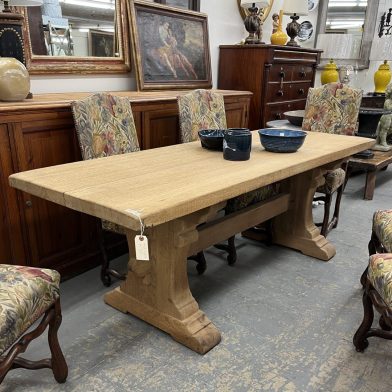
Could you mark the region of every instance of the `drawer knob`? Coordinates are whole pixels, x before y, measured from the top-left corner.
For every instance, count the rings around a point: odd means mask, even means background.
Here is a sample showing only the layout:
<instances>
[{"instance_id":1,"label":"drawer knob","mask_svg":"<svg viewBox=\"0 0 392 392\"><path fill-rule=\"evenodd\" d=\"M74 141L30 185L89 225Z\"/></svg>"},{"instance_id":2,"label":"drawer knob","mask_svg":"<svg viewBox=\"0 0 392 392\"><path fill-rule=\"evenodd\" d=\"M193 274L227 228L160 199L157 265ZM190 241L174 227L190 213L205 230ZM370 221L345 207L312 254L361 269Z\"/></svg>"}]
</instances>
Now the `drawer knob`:
<instances>
[{"instance_id":1,"label":"drawer knob","mask_svg":"<svg viewBox=\"0 0 392 392\"><path fill-rule=\"evenodd\" d=\"M305 94L305 90L302 88L298 90L298 94L300 95L304 95Z\"/></svg>"},{"instance_id":2,"label":"drawer knob","mask_svg":"<svg viewBox=\"0 0 392 392\"><path fill-rule=\"evenodd\" d=\"M28 208L31 208L32 206L32 201L31 200L27 200L25 203Z\"/></svg>"},{"instance_id":3,"label":"drawer knob","mask_svg":"<svg viewBox=\"0 0 392 392\"><path fill-rule=\"evenodd\" d=\"M300 77L305 78L306 77L306 73L304 69L302 69L302 71L300 73Z\"/></svg>"},{"instance_id":4,"label":"drawer knob","mask_svg":"<svg viewBox=\"0 0 392 392\"><path fill-rule=\"evenodd\" d=\"M276 119L280 120L282 117L281 113L278 113L275 115Z\"/></svg>"},{"instance_id":5,"label":"drawer knob","mask_svg":"<svg viewBox=\"0 0 392 392\"><path fill-rule=\"evenodd\" d=\"M277 95L279 96L283 96L284 94L283 89L282 91L281 89L277 91Z\"/></svg>"},{"instance_id":6,"label":"drawer knob","mask_svg":"<svg viewBox=\"0 0 392 392\"><path fill-rule=\"evenodd\" d=\"M285 78L285 72L283 71L281 71L279 75L281 78Z\"/></svg>"}]
</instances>

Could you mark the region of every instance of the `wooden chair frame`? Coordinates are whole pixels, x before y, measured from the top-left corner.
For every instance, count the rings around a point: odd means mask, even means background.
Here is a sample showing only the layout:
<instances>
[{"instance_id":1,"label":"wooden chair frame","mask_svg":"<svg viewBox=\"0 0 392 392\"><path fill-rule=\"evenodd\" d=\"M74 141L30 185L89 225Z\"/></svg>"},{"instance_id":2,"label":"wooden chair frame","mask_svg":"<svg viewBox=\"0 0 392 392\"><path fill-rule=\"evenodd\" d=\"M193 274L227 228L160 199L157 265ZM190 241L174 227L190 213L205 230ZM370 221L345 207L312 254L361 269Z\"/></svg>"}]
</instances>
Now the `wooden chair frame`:
<instances>
[{"instance_id":1,"label":"wooden chair frame","mask_svg":"<svg viewBox=\"0 0 392 392\"><path fill-rule=\"evenodd\" d=\"M61 308L59 299L46 311L39 325L32 331L24 335L10 348L5 356L0 357L0 385L8 372L13 369L22 368L33 370L48 368L52 369L55 378L58 383L64 383L68 375L68 367L59 344L57 333L62 321ZM49 324L48 335L48 340L51 353L51 358L35 361L31 361L18 357L18 355L25 352L30 342L40 336L46 329Z\"/></svg>"}]
</instances>

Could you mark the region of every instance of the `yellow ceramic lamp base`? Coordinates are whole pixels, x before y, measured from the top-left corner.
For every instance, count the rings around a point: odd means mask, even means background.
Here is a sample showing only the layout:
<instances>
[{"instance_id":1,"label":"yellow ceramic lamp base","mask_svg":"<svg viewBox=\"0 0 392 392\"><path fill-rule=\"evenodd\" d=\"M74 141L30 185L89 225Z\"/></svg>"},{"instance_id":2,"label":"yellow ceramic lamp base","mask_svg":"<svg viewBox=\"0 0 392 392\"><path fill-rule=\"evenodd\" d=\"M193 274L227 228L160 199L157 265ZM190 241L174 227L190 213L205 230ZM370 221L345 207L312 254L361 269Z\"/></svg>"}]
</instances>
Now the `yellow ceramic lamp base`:
<instances>
[{"instance_id":1,"label":"yellow ceramic lamp base","mask_svg":"<svg viewBox=\"0 0 392 392\"><path fill-rule=\"evenodd\" d=\"M375 91L376 94L384 94L389 83L390 83L391 79L391 73L389 65L387 61L385 59L384 64L380 65L379 69L376 71L374 75Z\"/></svg>"},{"instance_id":2,"label":"yellow ceramic lamp base","mask_svg":"<svg viewBox=\"0 0 392 392\"><path fill-rule=\"evenodd\" d=\"M272 45L285 45L288 39L288 38L287 34L283 32L282 27L282 25L283 11L280 11L279 20L279 24L276 32L272 34L270 39Z\"/></svg>"},{"instance_id":3,"label":"yellow ceramic lamp base","mask_svg":"<svg viewBox=\"0 0 392 392\"><path fill-rule=\"evenodd\" d=\"M332 59L331 59L329 64L327 64L321 74L321 81L322 85L330 83L338 82L339 80L339 74L337 68L337 66Z\"/></svg>"}]
</instances>

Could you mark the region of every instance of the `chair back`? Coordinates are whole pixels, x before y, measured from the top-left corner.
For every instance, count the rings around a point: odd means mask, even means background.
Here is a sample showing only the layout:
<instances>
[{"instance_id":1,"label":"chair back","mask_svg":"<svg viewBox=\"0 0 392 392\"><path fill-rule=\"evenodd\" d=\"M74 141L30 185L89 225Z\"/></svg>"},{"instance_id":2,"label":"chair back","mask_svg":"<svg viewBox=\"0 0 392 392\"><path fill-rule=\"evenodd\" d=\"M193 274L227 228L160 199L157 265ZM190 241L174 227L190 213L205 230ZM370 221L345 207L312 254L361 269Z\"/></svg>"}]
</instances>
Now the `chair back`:
<instances>
[{"instance_id":1,"label":"chair back","mask_svg":"<svg viewBox=\"0 0 392 392\"><path fill-rule=\"evenodd\" d=\"M190 142L198 140L198 131L202 129L226 129L227 127L226 118L223 95L209 90L198 89L179 97L178 98L178 104L181 135L181 142L184 143Z\"/></svg>"},{"instance_id":2,"label":"chair back","mask_svg":"<svg viewBox=\"0 0 392 392\"><path fill-rule=\"evenodd\" d=\"M318 88L310 88L307 100L302 128L302 130L345 135L353 135L357 129L357 124L362 95L362 90L352 88L346 85L339 83L330 83Z\"/></svg>"},{"instance_id":3,"label":"chair back","mask_svg":"<svg viewBox=\"0 0 392 392\"><path fill-rule=\"evenodd\" d=\"M83 100L75 101L71 103L72 110L77 134L83 160L98 158L114 155L128 153L140 150L133 116L130 103L128 98L115 96L105 93L97 93Z\"/></svg>"}]
</instances>

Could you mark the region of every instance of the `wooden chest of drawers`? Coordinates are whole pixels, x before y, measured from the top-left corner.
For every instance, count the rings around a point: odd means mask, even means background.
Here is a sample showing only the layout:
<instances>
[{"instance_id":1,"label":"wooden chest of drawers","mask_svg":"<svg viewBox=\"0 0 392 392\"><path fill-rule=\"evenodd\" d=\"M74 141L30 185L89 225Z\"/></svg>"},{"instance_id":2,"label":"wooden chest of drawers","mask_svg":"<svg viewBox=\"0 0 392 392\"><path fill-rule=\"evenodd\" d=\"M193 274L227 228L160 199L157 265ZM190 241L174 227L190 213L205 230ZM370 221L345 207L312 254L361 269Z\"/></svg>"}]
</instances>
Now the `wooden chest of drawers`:
<instances>
[{"instance_id":1,"label":"wooden chest of drawers","mask_svg":"<svg viewBox=\"0 0 392 392\"><path fill-rule=\"evenodd\" d=\"M269 45L221 45L220 49L218 87L222 89L235 89L253 91L253 96L250 109L249 126L253 129L264 127L268 121L282 119L285 111L304 109L309 88L314 86L316 67L320 59L321 50Z\"/></svg>"}]
</instances>

